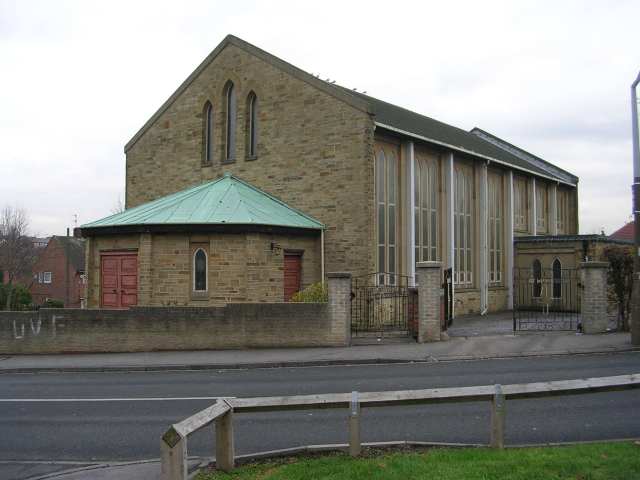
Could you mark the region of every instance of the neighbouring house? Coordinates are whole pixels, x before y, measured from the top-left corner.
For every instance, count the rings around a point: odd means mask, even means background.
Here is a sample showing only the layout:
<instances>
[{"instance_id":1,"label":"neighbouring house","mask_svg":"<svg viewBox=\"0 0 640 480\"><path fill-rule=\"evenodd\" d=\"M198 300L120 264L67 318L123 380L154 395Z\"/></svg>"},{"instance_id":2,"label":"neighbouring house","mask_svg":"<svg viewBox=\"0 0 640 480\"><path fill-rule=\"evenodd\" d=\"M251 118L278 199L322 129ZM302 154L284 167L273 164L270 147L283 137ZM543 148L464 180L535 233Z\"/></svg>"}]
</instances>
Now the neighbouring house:
<instances>
[{"instance_id":1,"label":"neighbouring house","mask_svg":"<svg viewBox=\"0 0 640 480\"><path fill-rule=\"evenodd\" d=\"M467 131L318 78L234 36L227 36L126 144L126 212L80 227L87 240L88 307L125 307L129 305L199 305L226 302L287 300L291 290L322 279L327 271L347 271L358 277L374 273L377 284L415 283L416 262L439 261L452 271L458 314L502 310L510 307L515 236L574 235L578 233L578 177L479 128Z\"/></svg>"},{"instance_id":2,"label":"neighbouring house","mask_svg":"<svg viewBox=\"0 0 640 480\"><path fill-rule=\"evenodd\" d=\"M608 238L615 240L620 240L629 242L633 243L635 240L635 232L634 221L630 221L622 227L611 234Z\"/></svg>"},{"instance_id":3,"label":"neighbouring house","mask_svg":"<svg viewBox=\"0 0 640 480\"><path fill-rule=\"evenodd\" d=\"M29 290L32 296L32 300L35 305L43 305L49 300L61 301L65 307L84 307L85 271L85 243L84 239L67 236L52 236L45 247L40 252L33 268L33 277L29 286Z\"/></svg>"}]
</instances>

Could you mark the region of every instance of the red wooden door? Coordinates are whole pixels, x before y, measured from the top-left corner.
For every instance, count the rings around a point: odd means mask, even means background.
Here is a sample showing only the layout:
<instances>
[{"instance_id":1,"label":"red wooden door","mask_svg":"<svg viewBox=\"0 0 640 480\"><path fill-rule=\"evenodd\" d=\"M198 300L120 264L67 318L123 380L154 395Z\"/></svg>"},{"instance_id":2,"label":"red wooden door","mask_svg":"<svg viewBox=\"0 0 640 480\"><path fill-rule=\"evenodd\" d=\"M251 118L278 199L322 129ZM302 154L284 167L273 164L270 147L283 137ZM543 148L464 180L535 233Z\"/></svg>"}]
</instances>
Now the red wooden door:
<instances>
[{"instance_id":1,"label":"red wooden door","mask_svg":"<svg viewBox=\"0 0 640 480\"><path fill-rule=\"evenodd\" d=\"M108 253L101 256L101 273L102 277L101 288L101 306L107 308L127 308L137 304L137 285L138 281L137 262L137 255L134 253Z\"/></svg>"},{"instance_id":2,"label":"red wooden door","mask_svg":"<svg viewBox=\"0 0 640 480\"><path fill-rule=\"evenodd\" d=\"M301 256L293 254L285 254L284 259L284 299L287 303L293 294L300 290L301 282Z\"/></svg>"}]
</instances>

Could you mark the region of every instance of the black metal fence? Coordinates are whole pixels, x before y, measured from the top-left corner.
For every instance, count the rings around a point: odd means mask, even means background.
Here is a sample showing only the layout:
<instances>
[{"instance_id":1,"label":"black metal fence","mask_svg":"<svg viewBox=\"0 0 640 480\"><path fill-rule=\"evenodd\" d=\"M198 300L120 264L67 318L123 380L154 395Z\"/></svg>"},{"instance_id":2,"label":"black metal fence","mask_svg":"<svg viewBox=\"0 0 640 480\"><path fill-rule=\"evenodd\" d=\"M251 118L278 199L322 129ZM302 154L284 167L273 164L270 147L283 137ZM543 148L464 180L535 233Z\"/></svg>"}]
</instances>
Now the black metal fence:
<instances>
[{"instance_id":1,"label":"black metal fence","mask_svg":"<svg viewBox=\"0 0 640 480\"><path fill-rule=\"evenodd\" d=\"M535 268L514 268L513 295L513 331L530 331L581 330L581 319L580 314L581 292L578 269L546 269L539 267Z\"/></svg>"},{"instance_id":2,"label":"black metal fence","mask_svg":"<svg viewBox=\"0 0 640 480\"><path fill-rule=\"evenodd\" d=\"M376 335L381 337L385 335L398 335L417 336L418 297L416 289L410 286L410 277L402 275L377 272L359 277L355 277L352 281L351 306L351 329L354 336Z\"/></svg>"}]
</instances>

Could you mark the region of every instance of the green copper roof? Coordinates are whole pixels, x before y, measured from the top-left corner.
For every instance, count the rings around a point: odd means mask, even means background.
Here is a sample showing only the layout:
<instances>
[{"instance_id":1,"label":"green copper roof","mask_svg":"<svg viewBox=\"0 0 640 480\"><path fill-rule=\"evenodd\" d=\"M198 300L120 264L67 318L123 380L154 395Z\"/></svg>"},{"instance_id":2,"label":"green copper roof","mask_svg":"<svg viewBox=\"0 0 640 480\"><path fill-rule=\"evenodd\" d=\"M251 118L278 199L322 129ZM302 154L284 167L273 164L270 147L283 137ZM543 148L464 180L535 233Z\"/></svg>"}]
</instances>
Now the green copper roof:
<instances>
[{"instance_id":1,"label":"green copper roof","mask_svg":"<svg viewBox=\"0 0 640 480\"><path fill-rule=\"evenodd\" d=\"M219 179L172 194L96 221L82 225L81 228L91 228L143 225L204 225L209 224L260 225L298 228L305 229L325 229L323 224L297 210L290 207L281 201L234 176L226 174Z\"/></svg>"}]
</instances>

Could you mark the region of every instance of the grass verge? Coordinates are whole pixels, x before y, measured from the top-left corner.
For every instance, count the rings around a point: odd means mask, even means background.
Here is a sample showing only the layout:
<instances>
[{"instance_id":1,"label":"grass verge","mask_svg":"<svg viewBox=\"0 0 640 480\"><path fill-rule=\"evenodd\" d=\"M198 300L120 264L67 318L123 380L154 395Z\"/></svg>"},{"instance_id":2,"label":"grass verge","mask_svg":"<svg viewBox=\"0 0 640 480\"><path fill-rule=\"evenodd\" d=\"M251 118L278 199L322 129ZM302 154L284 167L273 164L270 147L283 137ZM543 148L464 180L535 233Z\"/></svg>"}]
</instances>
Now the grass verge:
<instances>
[{"instance_id":1,"label":"grass verge","mask_svg":"<svg viewBox=\"0 0 640 480\"><path fill-rule=\"evenodd\" d=\"M625 480L640 479L640 442L613 442L551 447L512 448L500 451L487 448L434 448L415 451L386 453L369 451L364 458L353 459L343 454L330 454L325 456L297 457L270 460L241 466L229 474L216 471L202 472L197 476L197 480L320 480L357 479L368 480L382 479L389 480L425 479L442 480L503 480Z\"/></svg>"}]
</instances>

